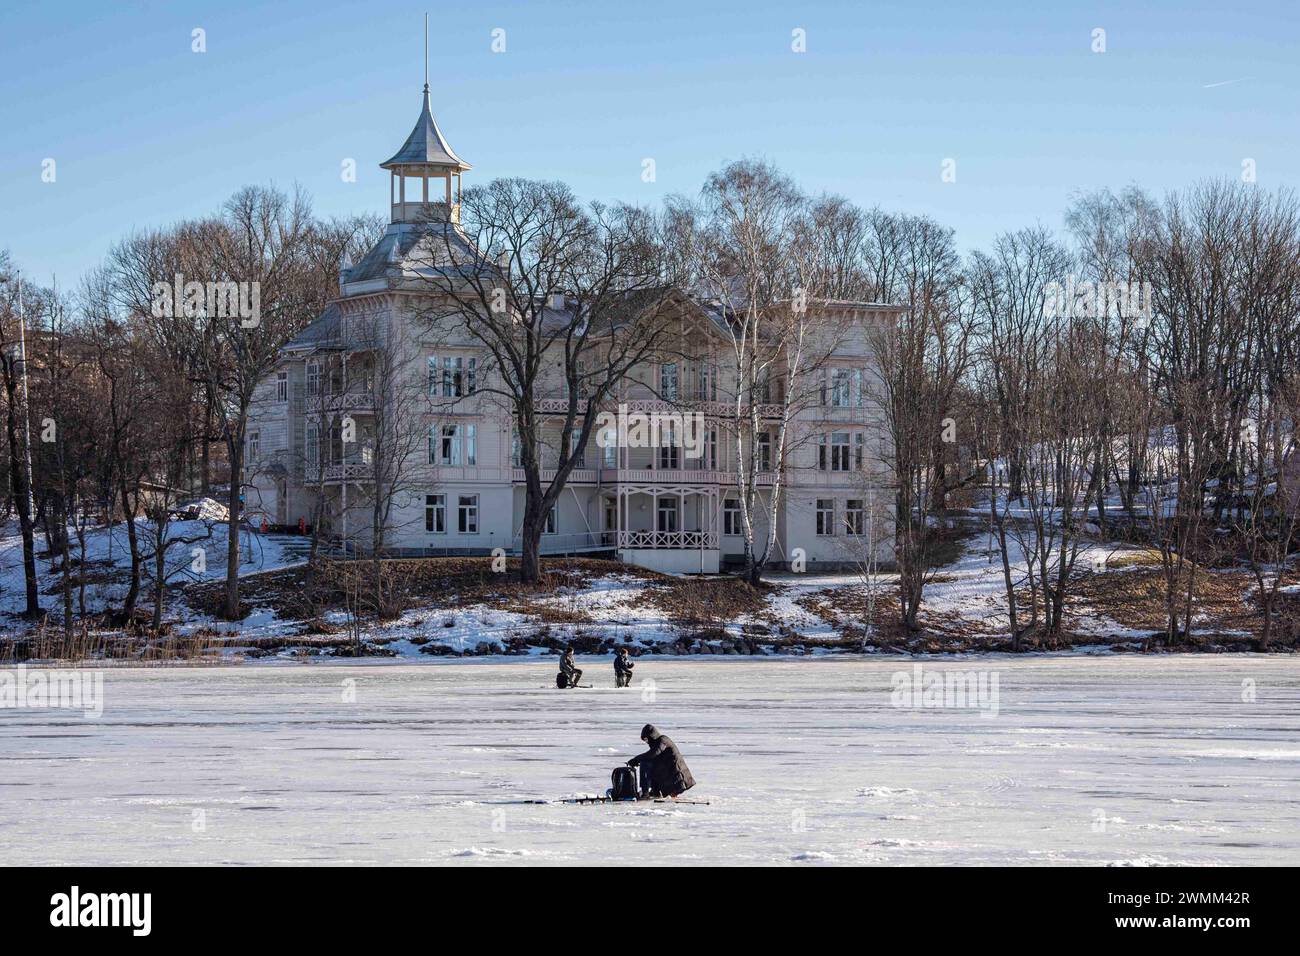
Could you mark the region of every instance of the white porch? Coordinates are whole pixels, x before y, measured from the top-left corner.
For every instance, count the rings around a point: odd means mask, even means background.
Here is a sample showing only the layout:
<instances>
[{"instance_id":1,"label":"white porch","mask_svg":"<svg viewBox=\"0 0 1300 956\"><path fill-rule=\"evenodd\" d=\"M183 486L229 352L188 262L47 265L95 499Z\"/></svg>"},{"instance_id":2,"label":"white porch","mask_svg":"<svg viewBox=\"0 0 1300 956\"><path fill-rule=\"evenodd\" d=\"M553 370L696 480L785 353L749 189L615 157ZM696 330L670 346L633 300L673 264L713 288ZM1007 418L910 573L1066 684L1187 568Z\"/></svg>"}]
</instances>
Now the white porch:
<instances>
[{"instance_id":1,"label":"white porch","mask_svg":"<svg viewBox=\"0 0 1300 956\"><path fill-rule=\"evenodd\" d=\"M669 573L717 573L720 568L719 523L720 494L717 486L665 484L619 486L612 496L605 496L604 523L606 532L612 532L619 558L626 562Z\"/></svg>"}]
</instances>

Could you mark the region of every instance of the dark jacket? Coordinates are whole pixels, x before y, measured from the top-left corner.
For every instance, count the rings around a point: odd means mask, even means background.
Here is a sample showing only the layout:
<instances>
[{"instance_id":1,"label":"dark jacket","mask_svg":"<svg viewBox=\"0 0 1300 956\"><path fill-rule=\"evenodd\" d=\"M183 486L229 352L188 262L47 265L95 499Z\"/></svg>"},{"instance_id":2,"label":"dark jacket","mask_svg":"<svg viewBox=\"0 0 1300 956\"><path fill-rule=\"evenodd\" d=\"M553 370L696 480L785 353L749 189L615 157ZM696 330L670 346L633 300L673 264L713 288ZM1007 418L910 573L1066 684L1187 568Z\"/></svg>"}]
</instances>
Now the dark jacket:
<instances>
[{"instance_id":1,"label":"dark jacket","mask_svg":"<svg viewBox=\"0 0 1300 956\"><path fill-rule=\"evenodd\" d=\"M616 654L614 660L614 667L617 673L621 674L626 673L630 674L634 666L633 662L629 656L625 654Z\"/></svg>"},{"instance_id":2,"label":"dark jacket","mask_svg":"<svg viewBox=\"0 0 1300 956\"><path fill-rule=\"evenodd\" d=\"M652 793L665 796L676 796L692 788L696 783L680 752L674 743L651 725L647 725L642 734L650 749L628 761L629 766L640 765L643 777Z\"/></svg>"}]
</instances>

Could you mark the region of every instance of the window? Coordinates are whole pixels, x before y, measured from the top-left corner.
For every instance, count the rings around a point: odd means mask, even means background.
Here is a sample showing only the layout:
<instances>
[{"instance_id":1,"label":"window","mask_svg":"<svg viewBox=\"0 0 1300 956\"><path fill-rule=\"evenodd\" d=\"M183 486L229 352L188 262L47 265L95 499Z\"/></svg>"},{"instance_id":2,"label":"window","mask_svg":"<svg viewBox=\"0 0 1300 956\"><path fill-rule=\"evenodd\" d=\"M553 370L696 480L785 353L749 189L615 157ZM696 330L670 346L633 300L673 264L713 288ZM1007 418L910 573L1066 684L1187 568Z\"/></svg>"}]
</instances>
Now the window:
<instances>
[{"instance_id":1,"label":"window","mask_svg":"<svg viewBox=\"0 0 1300 956\"><path fill-rule=\"evenodd\" d=\"M320 394L321 369L319 361L313 359L307 363L306 372L306 391L309 396L314 396Z\"/></svg>"},{"instance_id":2,"label":"window","mask_svg":"<svg viewBox=\"0 0 1300 956\"><path fill-rule=\"evenodd\" d=\"M760 432L757 437L759 461L758 468L760 472L770 472L772 468L771 440L771 436L769 432Z\"/></svg>"},{"instance_id":3,"label":"window","mask_svg":"<svg viewBox=\"0 0 1300 956\"><path fill-rule=\"evenodd\" d=\"M680 468L680 448L677 427L674 422L669 421L661 433L661 441L658 458L658 468L662 470L676 470Z\"/></svg>"},{"instance_id":4,"label":"window","mask_svg":"<svg viewBox=\"0 0 1300 956\"><path fill-rule=\"evenodd\" d=\"M666 401L675 401L678 397L678 367L676 363L662 363L660 370L660 396Z\"/></svg>"},{"instance_id":5,"label":"window","mask_svg":"<svg viewBox=\"0 0 1300 956\"><path fill-rule=\"evenodd\" d=\"M864 432L855 433L854 450L854 468L857 470L863 470L865 466L865 442L866 436Z\"/></svg>"},{"instance_id":6,"label":"window","mask_svg":"<svg viewBox=\"0 0 1300 956\"><path fill-rule=\"evenodd\" d=\"M606 439L607 443L603 448L603 467L612 469L617 467L617 457L618 451L616 434L616 429L612 427L606 431Z\"/></svg>"},{"instance_id":7,"label":"window","mask_svg":"<svg viewBox=\"0 0 1300 956\"><path fill-rule=\"evenodd\" d=\"M247 457L250 462L254 462L259 458L260 444L260 432L255 430L248 433L247 442Z\"/></svg>"},{"instance_id":8,"label":"window","mask_svg":"<svg viewBox=\"0 0 1300 956\"><path fill-rule=\"evenodd\" d=\"M847 534L854 536L860 536L864 534L865 528L865 513L862 499L850 499L846 501L845 516L845 529Z\"/></svg>"},{"instance_id":9,"label":"window","mask_svg":"<svg viewBox=\"0 0 1300 956\"><path fill-rule=\"evenodd\" d=\"M818 449L818 470L843 471L850 470L850 432L836 432L828 435L824 433L820 438Z\"/></svg>"},{"instance_id":10,"label":"window","mask_svg":"<svg viewBox=\"0 0 1300 956\"><path fill-rule=\"evenodd\" d=\"M473 393L475 382L475 368L476 360L472 358L467 359L460 357L445 357L443 361L442 380L442 396L448 398L459 398Z\"/></svg>"},{"instance_id":11,"label":"window","mask_svg":"<svg viewBox=\"0 0 1300 956\"><path fill-rule=\"evenodd\" d=\"M844 369L836 369L832 371L831 382L831 406L836 407L850 407L852 400L852 370Z\"/></svg>"},{"instance_id":12,"label":"window","mask_svg":"<svg viewBox=\"0 0 1300 956\"><path fill-rule=\"evenodd\" d=\"M547 513L544 525L543 533L548 534L556 534L558 530L558 506L553 506Z\"/></svg>"},{"instance_id":13,"label":"window","mask_svg":"<svg viewBox=\"0 0 1300 956\"><path fill-rule=\"evenodd\" d=\"M570 437L570 454L575 456L574 468L585 468L585 446L581 445L581 434L577 431L573 431Z\"/></svg>"},{"instance_id":14,"label":"window","mask_svg":"<svg viewBox=\"0 0 1300 956\"><path fill-rule=\"evenodd\" d=\"M440 362L438 356L431 356L428 360L428 392L430 397L459 398L475 394L477 386L477 366L475 357L444 356Z\"/></svg>"},{"instance_id":15,"label":"window","mask_svg":"<svg viewBox=\"0 0 1300 956\"><path fill-rule=\"evenodd\" d=\"M446 533L446 496L441 494L426 496L425 513L426 533Z\"/></svg>"},{"instance_id":16,"label":"window","mask_svg":"<svg viewBox=\"0 0 1300 956\"><path fill-rule=\"evenodd\" d=\"M315 424L306 425L304 440L304 455L308 474L315 474L315 469L320 465L319 432L319 427Z\"/></svg>"},{"instance_id":17,"label":"window","mask_svg":"<svg viewBox=\"0 0 1300 956\"><path fill-rule=\"evenodd\" d=\"M329 446L327 449L327 457L330 462L339 462L343 460L344 456L344 448L343 435L341 423L337 422L330 425L329 434Z\"/></svg>"},{"instance_id":18,"label":"window","mask_svg":"<svg viewBox=\"0 0 1300 956\"><path fill-rule=\"evenodd\" d=\"M743 524L740 504L737 499L728 499L724 501L723 516L723 534L729 536L737 536L743 534Z\"/></svg>"},{"instance_id":19,"label":"window","mask_svg":"<svg viewBox=\"0 0 1300 956\"><path fill-rule=\"evenodd\" d=\"M458 499L458 531L461 533L478 534L478 495L460 495Z\"/></svg>"},{"instance_id":20,"label":"window","mask_svg":"<svg viewBox=\"0 0 1300 956\"><path fill-rule=\"evenodd\" d=\"M821 404L836 407L865 407L865 373L863 369L838 368L821 371Z\"/></svg>"},{"instance_id":21,"label":"window","mask_svg":"<svg viewBox=\"0 0 1300 956\"><path fill-rule=\"evenodd\" d=\"M834 535L834 501L830 499L816 499L816 535L821 536L829 536Z\"/></svg>"},{"instance_id":22,"label":"window","mask_svg":"<svg viewBox=\"0 0 1300 956\"><path fill-rule=\"evenodd\" d=\"M678 503L676 498L660 498L658 502L657 515L657 529L661 532L676 532L678 528Z\"/></svg>"},{"instance_id":23,"label":"window","mask_svg":"<svg viewBox=\"0 0 1300 956\"><path fill-rule=\"evenodd\" d=\"M517 426L513 426L511 436L511 459L512 467L516 468L521 467L521 460L522 452L520 434Z\"/></svg>"},{"instance_id":24,"label":"window","mask_svg":"<svg viewBox=\"0 0 1300 956\"><path fill-rule=\"evenodd\" d=\"M716 429L711 429L704 434L704 440L703 453L701 461L701 468L708 470L715 470L717 467L717 433Z\"/></svg>"},{"instance_id":25,"label":"window","mask_svg":"<svg viewBox=\"0 0 1300 956\"><path fill-rule=\"evenodd\" d=\"M716 370L711 364L700 364L697 369L697 388L696 399L704 401L711 401L716 400Z\"/></svg>"},{"instance_id":26,"label":"window","mask_svg":"<svg viewBox=\"0 0 1300 956\"><path fill-rule=\"evenodd\" d=\"M472 466L476 464L476 425L443 425L440 430L435 425L430 434L430 464L458 466L464 464Z\"/></svg>"},{"instance_id":27,"label":"window","mask_svg":"<svg viewBox=\"0 0 1300 956\"><path fill-rule=\"evenodd\" d=\"M276 400L280 403L284 403L288 401L288 395L289 375L287 371L281 371L277 373L276 382Z\"/></svg>"}]
</instances>

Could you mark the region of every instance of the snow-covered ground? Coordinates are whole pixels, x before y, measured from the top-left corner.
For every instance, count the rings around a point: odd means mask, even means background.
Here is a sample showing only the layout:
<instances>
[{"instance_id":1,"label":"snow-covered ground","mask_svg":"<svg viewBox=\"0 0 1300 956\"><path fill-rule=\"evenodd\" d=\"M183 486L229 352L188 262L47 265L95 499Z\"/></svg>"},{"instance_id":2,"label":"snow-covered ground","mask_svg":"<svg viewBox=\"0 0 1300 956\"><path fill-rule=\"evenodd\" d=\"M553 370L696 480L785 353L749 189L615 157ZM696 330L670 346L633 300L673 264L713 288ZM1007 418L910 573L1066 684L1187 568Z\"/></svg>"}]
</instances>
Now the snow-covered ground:
<instances>
[{"instance_id":1,"label":"snow-covered ground","mask_svg":"<svg viewBox=\"0 0 1300 956\"><path fill-rule=\"evenodd\" d=\"M414 664L348 663L104 670L102 717L48 709L0 709L0 841L6 861L39 864L347 863L830 864L1300 864L1300 673L1290 659L1242 654L1229 657L972 657L920 664L923 674L975 671L997 681L996 708L905 708L891 703L891 678L919 666L912 658L740 659L642 659L634 688L616 692L608 658L580 661L596 689L561 692L552 687L553 662L465 660ZM690 793L710 806L531 804L519 802L605 790L611 769L639 750L638 732L650 720L678 742L700 784Z\"/></svg>"},{"instance_id":2,"label":"snow-covered ground","mask_svg":"<svg viewBox=\"0 0 1300 956\"><path fill-rule=\"evenodd\" d=\"M174 520L168 526L167 571L170 583L213 581L224 579L229 526L210 519ZM87 528L85 557L90 581L86 589L87 609L93 613L120 602L126 593L130 559L127 525L122 521L112 525ZM16 518L0 522L0 614L18 614L25 608L25 595L22 541ZM254 533L244 528L241 534L241 574L253 574L292 566L302 561L292 549L304 539L291 535ZM61 575L50 572L51 559L38 557L36 563L39 589L46 609L59 606ZM147 557L144 575L153 575L153 523L139 519L136 524L140 549ZM74 563L80 560L80 547L73 529L70 533L70 555ZM38 555L47 550L47 540L38 528L34 543ZM210 499L200 499L193 507L211 516L213 504Z\"/></svg>"}]
</instances>

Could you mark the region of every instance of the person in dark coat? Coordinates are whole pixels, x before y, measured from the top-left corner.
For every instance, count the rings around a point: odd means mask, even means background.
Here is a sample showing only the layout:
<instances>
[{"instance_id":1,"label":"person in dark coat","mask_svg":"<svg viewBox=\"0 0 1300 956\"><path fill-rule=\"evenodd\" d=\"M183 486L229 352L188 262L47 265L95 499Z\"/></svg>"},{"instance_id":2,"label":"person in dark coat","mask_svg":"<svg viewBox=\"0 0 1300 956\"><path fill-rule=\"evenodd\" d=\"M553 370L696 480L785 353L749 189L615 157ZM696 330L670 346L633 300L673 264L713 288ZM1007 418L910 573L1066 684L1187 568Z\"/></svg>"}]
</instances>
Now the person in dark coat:
<instances>
[{"instance_id":1,"label":"person in dark coat","mask_svg":"<svg viewBox=\"0 0 1300 956\"><path fill-rule=\"evenodd\" d=\"M561 658L559 666L560 674L564 675L566 687L575 687L579 684L583 671L577 667L572 646L568 645Z\"/></svg>"},{"instance_id":2,"label":"person in dark coat","mask_svg":"<svg viewBox=\"0 0 1300 956\"><path fill-rule=\"evenodd\" d=\"M630 658L626 647L619 647L614 660L614 665L616 680L616 687L621 688L630 686L634 664Z\"/></svg>"},{"instance_id":3,"label":"person in dark coat","mask_svg":"<svg viewBox=\"0 0 1300 956\"><path fill-rule=\"evenodd\" d=\"M695 785L695 781L680 752L672 740L659 732L653 725L647 724L642 730L641 739L647 743L649 750L627 761L628 766L641 766L642 787L649 796L661 796L675 798Z\"/></svg>"}]
</instances>

